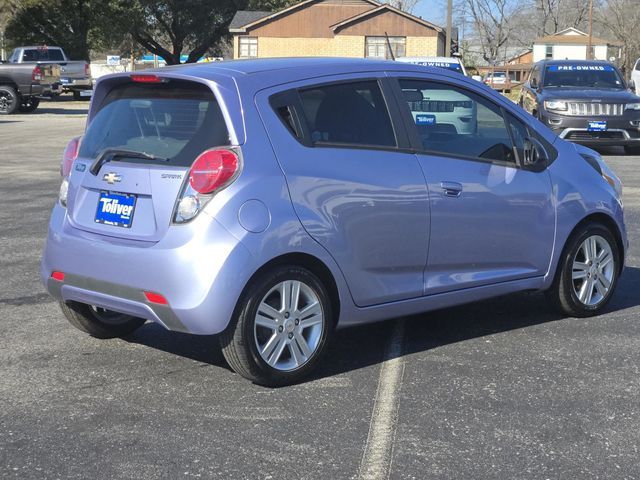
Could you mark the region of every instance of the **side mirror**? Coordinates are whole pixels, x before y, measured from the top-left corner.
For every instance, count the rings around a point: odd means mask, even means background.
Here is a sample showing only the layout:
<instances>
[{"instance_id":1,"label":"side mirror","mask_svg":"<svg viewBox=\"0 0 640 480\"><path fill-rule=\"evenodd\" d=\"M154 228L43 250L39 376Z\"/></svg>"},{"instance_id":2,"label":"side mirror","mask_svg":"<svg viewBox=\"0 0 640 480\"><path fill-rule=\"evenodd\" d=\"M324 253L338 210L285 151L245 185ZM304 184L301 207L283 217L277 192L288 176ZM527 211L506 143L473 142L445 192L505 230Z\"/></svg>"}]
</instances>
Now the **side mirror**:
<instances>
[{"instance_id":1,"label":"side mirror","mask_svg":"<svg viewBox=\"0 0 640 480\"><path fill-rule=\"evenodd\" d=\"M534 138L528 138L524 140L524 145L523 152L524 150L523 166L542 169L547 165L549 156L546 150L540 141Z\"/></svg>"},{"instance_id":2,"label":"side mirror","mask_svg":"<svg viewBox=\"0 0 640 480\"><path fill-rule=\"evenodd\" d=\"M482 82L482 77L479 75L472 75L471 78L476 81L481 82Z\"/></svg>"},{"instance_id":3,"label":"side mirror","mask_svg":"<svg viewBox=\"0 0 640 480\"><path fill-rule=\"evenodd\" d=\"M536 78L532 78L529 83L531 88L537 90L538 88L538 83Z\"/></svg>"}]
</instances>

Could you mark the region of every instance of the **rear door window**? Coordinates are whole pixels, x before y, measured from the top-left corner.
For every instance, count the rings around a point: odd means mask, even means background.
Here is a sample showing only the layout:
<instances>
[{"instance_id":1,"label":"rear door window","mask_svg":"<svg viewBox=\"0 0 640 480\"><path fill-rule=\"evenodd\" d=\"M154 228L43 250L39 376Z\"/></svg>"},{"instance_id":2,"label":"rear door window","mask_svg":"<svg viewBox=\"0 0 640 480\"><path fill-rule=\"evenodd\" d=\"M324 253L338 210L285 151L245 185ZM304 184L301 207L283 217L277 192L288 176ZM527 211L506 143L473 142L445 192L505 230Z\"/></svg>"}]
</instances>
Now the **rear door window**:
<instances>
[{"instance_id":1,"label":"rear door window","mask_svg":"<svg viewBox=\"0 0 640 480\"><path fill-rule=\"evenodd\" d=\"M331 144L342 145L396 147L396 141L388 110L378 83L374 81L354 82L324 85L301 90L300 95L305 118L313 145Z\"/></svg>"},{"instance_id":2,"label":"rear door window","mask_svg":"<svg viewBox=\"0 0 640 480\"><path fill-rule=\"evenodd\" d=\"M81 144L80 156L87 158L95 158L106 149L118 149L146 153L162 159L157 161L165 165L190 166L197 156L205 150L217 146L229 145L229 134L220 108L212 91L199 83L171 80L166 83L156 84L142 84L130 83L114 88L109 92L89 126ZM146 163L155 161L141 160Z\"/></svg>"}]
</instances>

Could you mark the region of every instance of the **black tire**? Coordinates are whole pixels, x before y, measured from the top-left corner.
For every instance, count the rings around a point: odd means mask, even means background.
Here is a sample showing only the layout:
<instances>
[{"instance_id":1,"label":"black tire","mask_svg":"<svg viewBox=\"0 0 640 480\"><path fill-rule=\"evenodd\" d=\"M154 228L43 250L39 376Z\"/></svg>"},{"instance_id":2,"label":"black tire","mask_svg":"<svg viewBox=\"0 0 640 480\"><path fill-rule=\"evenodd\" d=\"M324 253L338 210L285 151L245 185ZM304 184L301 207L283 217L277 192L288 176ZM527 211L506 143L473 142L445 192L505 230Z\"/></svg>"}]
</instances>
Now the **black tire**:
<instances>
[{"instance_id":1,"label":"black tire","mask_svg":"<svg viewBox=\"0 0 640 480\"><path fill-rule=\"evenodd\" d=\"M60 303L62 311L68 320L73 326L86 333L96 338L105 339L124 336L134 331L144 324L145 320L140 318L134 317L76 302Z\"/></svg>"},{"instance_id":2,"label":"black tire","mask_svg":"<svg viewBox=\"0 0 640 480\"><path fill-rule=\"evenodd\" d=\"M40 101L38 98L32 97L26 97L22 99L22 100L18 108L19 112L24 113L30 113L34 111L38 108Z\"/></svg>"},{"instance_id":3,"label":"black tire","mask_svg":"<svg viewBox=\"0 0 640 480\"><path fill-rule=\"evenodd\" d=\"M606 227L597 223L591 223L581 228L572 235L565 247L559 260L558 268L554 282L551 288L546 292L548 297L562 313L575 317L582 318L597 315L608 303L615 289L620 272L620 265L621 257L618 245L611 231ZM612 277L608 291L597 303L590 305L583 303L576 292L577 285L581 285L580 280L574 280L572 276L573 272L573 264L584 241L588 238L597 236L607 241L612 253ZM597 271L593 278L597 278L597 274L602 274Z\"/></svg>"},{"instance_id":4,"label":"black tire","mask_svg":"<svg viewBox=\"0 0 640 480\"><path fill-rule=\"evenodd\" d=\"M0 85L0 115L6 115L14 113L18 108L20 103L20 99L16 91L13 87L6 85Z\"/></svg>"},{"instance_id":5,"label":"black tire","mask_svg":"<svg viewBox=\"0 0 640 480\"><path fill-rule=\"evenodd\" d=\"M80 101L82 97L81 96L79 91L75 90L71 92L72 93L74 101Z\"/></svg>"},{"instance_id":6,"label":"black tire","mask_svg":"<svg viewBox=\"0 0 640 480\"><path fill-rule=\"evenodd\" d=\"M625 155L640 155L640 146L630 145L624 146Z\"/></svg>"},{"instance_id":7,"label":"black tire","mask_svg":"<svg viewBox=\"0 0 640 480\"><path fill-rule=\"evenodd\" d=\"M295 266L280 266L271 271L261 275L249 284L238 304L234 317L225 331L220 335L219 339L223 354L229 365L235 372L257 384L270 387L277 387L296 383L310 373L319 362L327 348L334 324L331 301L324 285L313 273L306 269ZM284 371L273 367L264 360L259 352L254 329L259 306L273 288L286 281L300 281L312 290L317 298L321 308L322 320L322 328L317 345L306 362L299 367ZM290 342L286 343L287 352L293 359L294 340L289 335ZM287 330L281 335L286 335Z\"/></svg>"}]
</instances>

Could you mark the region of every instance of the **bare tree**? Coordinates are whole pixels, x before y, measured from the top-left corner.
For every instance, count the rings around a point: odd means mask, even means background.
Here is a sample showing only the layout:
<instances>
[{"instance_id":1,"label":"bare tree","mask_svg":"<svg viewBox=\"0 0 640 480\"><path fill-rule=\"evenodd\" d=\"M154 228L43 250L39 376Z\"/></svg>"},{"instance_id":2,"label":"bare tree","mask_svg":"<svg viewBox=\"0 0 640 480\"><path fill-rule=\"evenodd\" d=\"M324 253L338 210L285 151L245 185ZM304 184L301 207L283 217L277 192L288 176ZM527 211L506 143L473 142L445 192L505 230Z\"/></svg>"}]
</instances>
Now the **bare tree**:
<instances>
[{"instance_id":1,"label":"bare tree","mask_svg":"<svg viewBox=\"0 0 640 480\"><path fill-rule=\"evenodd\" d=\"M523 9L522 3L517 0L465 0L462 6L464 15L470 17L474 33L474 42L479 44L481 57L490 65L494 65L505 60L505 50L513 40L515 35L515 29L519 22L513 21L519 17L518 12Z\"/></svg>"},{"instance_id":2,"label":"bare tree","mask_svg":"<svg viewBox=\"0 0 640 480\"><path fill-rule=\"evenodd\" d=\"M0 0L0 60L4 60L6 57L6 44L5 33L7 26L20 6L20 2L16 0Z\"/></svg>"},{"instance_id":3,"label":"bare tree","mask_svg":"<svg viewBox=\"0 0 640 480\"><path fill-rule=\"evenodd\" d=\"M594 14L596 23L598 23L604 34L609 34L622 44L620 64L625 72L630 72L635 62L640 56L640 30L637 25L640 25L640 11L637 0L608 0L604 8L596 10Z\"/></svg>"},{"instance_id":4,"label":"bare tree","mask_svg":"<svg viewBox=\"0 0 640 480\"><path fill-rule=\"evenodd\" d=\"M412 13L419 1L420 0L387 0L386 4L387 3L400 10L410 13Z\"/></svg>"},{"instance_id":5,"label":"bare tree","mask_svg":"<svg viewBox=\"0 0 640 480\"><path fill-rule=\"evenodd\" d=\"M589 4L588 0L535 0L536 16L538 23L537 34L540 36L550 35L569 27L584 29L588 18L588 14Z\"/></svg>"}]
</instances>

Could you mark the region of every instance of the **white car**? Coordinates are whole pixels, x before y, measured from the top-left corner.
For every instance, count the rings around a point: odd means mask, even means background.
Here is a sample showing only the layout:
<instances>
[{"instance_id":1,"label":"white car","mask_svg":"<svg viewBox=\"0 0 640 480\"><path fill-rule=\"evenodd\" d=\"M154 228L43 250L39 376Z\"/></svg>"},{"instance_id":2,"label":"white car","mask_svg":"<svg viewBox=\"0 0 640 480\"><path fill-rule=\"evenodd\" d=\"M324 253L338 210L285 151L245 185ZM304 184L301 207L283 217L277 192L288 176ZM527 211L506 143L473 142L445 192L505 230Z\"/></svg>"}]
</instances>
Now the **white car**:
<instances>
[{"instance_id":1,"label":"white car","mask_svg":"<svg viewBox=\"0 0 640 480\"><path fill-rule=\"evenodd\" d=\"M442 68L460 73L468 77L468 75L464 66L460 58L456 57L398 57L396 61L432 67ZM482 81L482 77L478 75L472 75L471 78L478 81Z\"/></svg>"},{"instance_id":2,"label":"white car","mask_svg":"<svg viewBox=\"0 0 640 480\"><path fill-rule=\"evenodd\" d=\"M506 73L501 71L497 71L487 75L484 81L487 85L495 84L496 85L501 85L505 84L507 79L506 74Z\"/></svg>"},{"instance_id":3,"label":"white car","mask_svg":"<svg viewBox=\"0 0 640 480\"><path fill-rule=\"evenodd\" d=\"M405 91L405 96L412 106L412 113L417 126L427 130L441 131L447 128L452 129L459 134L470 134L476 131L476 117L475 104L466 97L451 91L429 90L415 91ZM431 67L443 68L467 76L466 71L460 59L456 57L398 57L396 61ZM429 128L437 124L438 129ZM479 81L480 77L472 76Z\"/></svg>"},{"instance_id":4,"label":"white car","mask_svg":"<svg viewBox=\"0 0 640 480\"><path fill-rule=\"evenodd\" d=\"M635 94L639 96L640 96L640 59L638 59L635 64L631 74L631 84L630 86L635 89Z\"/></svg>"},{"instance_id":5,"label":"white car","mask_svg":"<svg viewBox=\"0 0 640 480\"><path fill-rule=\"evenodd\" d=\"M426 66L443 68L461 73L466 76L466 71L460 59L455 57L398 57L396 61Z\"/></svg>"}]
</instances>

